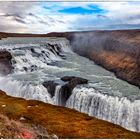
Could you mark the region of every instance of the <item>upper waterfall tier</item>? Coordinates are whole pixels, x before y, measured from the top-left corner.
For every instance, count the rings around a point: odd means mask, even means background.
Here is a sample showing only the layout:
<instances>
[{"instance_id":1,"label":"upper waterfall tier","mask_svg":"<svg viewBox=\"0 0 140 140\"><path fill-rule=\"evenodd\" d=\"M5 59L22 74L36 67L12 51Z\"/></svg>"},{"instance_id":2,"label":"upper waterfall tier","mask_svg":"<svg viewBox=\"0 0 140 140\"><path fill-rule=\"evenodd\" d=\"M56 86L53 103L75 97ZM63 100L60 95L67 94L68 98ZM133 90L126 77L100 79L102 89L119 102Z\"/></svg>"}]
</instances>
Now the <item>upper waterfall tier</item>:
<instances>
[{"instance_id":1,"label":"upper waterfall tier","mask_svg":"<svg viewBox=\"0 0 140 140\"><path fill-rule=\"evenodd\" d=\"M70 51L69 43L68 40L67 40L63 38L58 40L59 39L51 38L49 39L38 43L37 40L32 42L32 40L29 45L28 43L28 39L27 42L21 44L21 42L16 40L15 39L15 44L11 43L11 39L10 37L5 45L5 40L3 40L3 44L1 47L2 49L6 49L7 50L11 53L13 58L12 60L12 64L14 67L15 72L19 72L26 71L30 72L38 69L42 69L46 67L47 65L51 65L51 63L58 61L65 58L64 53Z\"/></svg>"}]
</instances>

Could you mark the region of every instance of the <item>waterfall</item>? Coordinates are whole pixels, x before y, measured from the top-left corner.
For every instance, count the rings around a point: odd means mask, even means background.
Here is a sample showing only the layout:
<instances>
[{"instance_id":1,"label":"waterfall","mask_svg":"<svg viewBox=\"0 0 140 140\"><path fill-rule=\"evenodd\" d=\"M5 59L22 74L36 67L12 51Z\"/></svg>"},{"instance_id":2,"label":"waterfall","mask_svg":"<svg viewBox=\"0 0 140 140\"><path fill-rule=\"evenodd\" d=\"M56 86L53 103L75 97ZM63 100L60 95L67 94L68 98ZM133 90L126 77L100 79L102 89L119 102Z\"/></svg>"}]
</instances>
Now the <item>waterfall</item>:
<instances>
[{"instance_id":1,"label":"waterfall","mask_svg":"<svg viewBox=\"0 0 140 140\"><path fill-rule=\"evenodd\" d=\"M54 104L54 102L47 90L41 83L38 85L34 85L35 81L32 82L32 79L29 80L27 77L27 73L29 75L30 72L37 71L41 69L45 70L50 66L47 66L57 61L62 61L60 60L65 59L65 53L70 52L72 52L71 51L68 39L60 38L58 39L47 39L43 41L41 40L38 42L32 42L32 40L28 41L32 43L27 43L23 40L21 44L20 39L15 39L12 43L11 39L6 39L7 43L4 42L0 47L1 49L5 49L9 51L12 55L12 64L14 68L14 73L6 77L1 77L0 75L0 89L4 91L9 95L17 97L20 97L28 99L34 99L39 100L45 102ZM25 82L17 80L14 78L13 80L13 76L18 73L24 74L20 76L24 77L25 75ZM60 87L56 87L56 96L61 96L61 92L58 91ZM61 100L57 100L60 99L59 97L55 99L56 104L61 104Z\"/></svg>"},{"instance_id":2,"label":"waterfall","mask_svg":"<svg viewBox=\"0 0 140 140\"><path fill-rule=\"evenodd\" d=\"M47 68L47 66L57 61L60 61L65 58L65 57L64 53L68 52L72 52L71 51L68 40L64 39L56 40L50 40L44 42L33 44L9 44L0 46L2 49L6 49L7 50L13 55L12 64L14 67L15 72L31 72L35 70L39 70L42 69Z\"/></svg>"},{"instance_id":3,"label":"waterfall","mask_svg":"<svg viewBox=\"0 0 140 140\"><path fill-rule=\"evenodd\" d=\"M55 105L60 105L61 107L62 103L62 99L61 92L60 88L61 90L61 85L57 85L59 86L56 86L54 98L54 101Z\"/></svg>"},{"instance_id":4,"label":"waterfall","mask_svg":"<svg viewBox=\"0 0 140 140\"><path fill-rule=\"evenodd\" d=\"M130 130L140 132L140 101L138 100L134 100L136 101L132 102L125 97L120 98L116 96L117 97L110 96L103 94L99 93L99 92L92 88L87 88L84 87L80 88L75 88L73 91L73 93L66 103L66 107L71 108L73 108L81 112L83 112L89 114L90 116L94 116L98 118L112 122L112 123L120 125Z\"/></svg>"},{"instance_id":5,"label":"waterfall","mask_svg":"<svg viewBox=\"0 0 140 140\"><path fill-rule=\"evenodd\" d=\"M66 107L75 109L79 111L91 115L89 116L94 116L100 119L106 120L112 122L112 123L120 125L125 128L130 130L139 132L140 130L140 101L138 100L134 100L136 101L132 102L125 97L120 98L116 96L116 97L106 95L99 92L93 88L80 87L76 87L73 91L71 96L69 98L66 103ZM55 93L54 97L52 99L50 94L44 86L40 85L25 84L19 81L14 80L10 78L0 77L0 89L6 92L8 95L16 97L21 97L27 99L33 99L42 101L48 103L62 106L64 105L63 100L63 93L61 93L61 85L56 86Z\"/></svg>"},{"instance_id":6,"label":"waterfall","mask_svg":"<svg viewBox=\"0 0 140 140\"><path fill-rule=\"evenodd\" d=\"M27 99L32 99L39 100L44 102L53 104L53 102L50 95L47 90L44 86L40 85L25 84L19 81L14 80L10 78L0 77L0 89L6 92L8 95L16 97L21 97Z\"/></svg>"},{"instance_id":7,"label":"waterfall","mask_svg":"<svg viewBox=\"0 0 140 140\"><path fill-rule=\"evenodd\" d=\"M14 57L13 59L16 63L14 65L15 71L32 71L40 69L46 68L48 64L49 64L56 61L60 61L61 59L62 54L61 50L57 50L57 47L52 47L54 48L48 47L47 45L45 46L32 47L32 46L27 48L23 48L19 50L19 47L17 52L16 49L11 51L11 53L12 53Z\"/></svg>"}]
</instances>

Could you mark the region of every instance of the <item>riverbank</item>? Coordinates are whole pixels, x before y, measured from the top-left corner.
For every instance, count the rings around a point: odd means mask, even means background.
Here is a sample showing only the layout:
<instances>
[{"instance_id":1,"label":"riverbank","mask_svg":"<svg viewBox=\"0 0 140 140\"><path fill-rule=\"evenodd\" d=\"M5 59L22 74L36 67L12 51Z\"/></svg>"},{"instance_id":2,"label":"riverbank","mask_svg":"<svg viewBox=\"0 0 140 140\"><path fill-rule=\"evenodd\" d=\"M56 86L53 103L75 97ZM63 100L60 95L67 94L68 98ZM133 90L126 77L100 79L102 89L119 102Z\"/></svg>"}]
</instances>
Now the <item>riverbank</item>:
<instances>
[{"instance_id":1,"label":"riverbank","mask_svg":"<svg viewBox=\"0 0 140 140\"><path fill-rule=\"evenodd\" d=\"M51 105L40 101L32 100L26 100L21 98L17 98L6 95L7 94L2 91L0 91L0 113L5 115L9 118L15 120L15 121L19 121L24 124L33 125L39 125L47 129L48 134L50 135L54 134L58 136L58 138L134 138L140 138L140 133L137 133L129 131L117 125L92 117L90 117L87 115L74 110L63 107Z\"/></svg>"}]
</instances>

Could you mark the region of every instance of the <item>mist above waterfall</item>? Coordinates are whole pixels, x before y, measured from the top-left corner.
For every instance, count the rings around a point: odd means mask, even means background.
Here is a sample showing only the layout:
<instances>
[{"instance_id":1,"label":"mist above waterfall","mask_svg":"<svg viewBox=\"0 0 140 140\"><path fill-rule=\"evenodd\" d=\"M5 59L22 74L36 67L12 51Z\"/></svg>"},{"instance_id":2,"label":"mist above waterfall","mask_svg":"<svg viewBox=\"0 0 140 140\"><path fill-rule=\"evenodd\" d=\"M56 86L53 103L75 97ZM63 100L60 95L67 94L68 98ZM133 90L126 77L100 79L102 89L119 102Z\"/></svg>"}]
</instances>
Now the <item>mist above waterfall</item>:
<instances>
[{"instance_id":1,"label":"mist above waterfall","mask_svg":"<svg viewBox=\"0 0 140 140\"><path fill-rule=\"evenodd\" d=\"M132 33L128 31L127 34L120 31L112 32L103 31L95 32L90 32L76 33L72 34L71 40L71 44L72 48L75 52L92 60L98 64L111 71L115 73L117 77L118 77L126 81L139 87L140 87L140 49L139 44L134 42L137 42L137 38L138 34L135 38L133 31Z\"/></svg>"},{"instance_id":2,"label":"mist above waterfall","mask_svg":"<svg viewBox=\"0 0 140 140\"><path fill-rule=\"evenodd\" d=\"M102 33L94 32L87 32L83 33L74 33L71 38L71 45L74 51L80 54L81 55L86 55L86 56L90 54L92 52L90 51L95 51L99 52L103 50L106 51L113 51L121 53L121 52L125 53L129 53L131 55L136 55L138 53L135 46L133 46L123 42L116 39L112 36L106 33L107 34L100 32Z\"/></svg>"}]
</instances>

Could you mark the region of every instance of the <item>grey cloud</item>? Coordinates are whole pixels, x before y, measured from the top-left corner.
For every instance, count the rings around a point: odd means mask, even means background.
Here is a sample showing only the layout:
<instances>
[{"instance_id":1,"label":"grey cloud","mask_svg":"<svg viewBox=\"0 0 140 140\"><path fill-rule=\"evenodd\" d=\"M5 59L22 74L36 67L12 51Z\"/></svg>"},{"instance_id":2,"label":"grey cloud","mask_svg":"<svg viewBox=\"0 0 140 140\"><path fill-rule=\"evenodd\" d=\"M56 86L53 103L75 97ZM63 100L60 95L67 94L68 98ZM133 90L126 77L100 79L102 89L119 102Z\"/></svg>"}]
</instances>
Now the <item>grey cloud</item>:
<instances>
[{"instance_id":1,"label":"grey cloud","mask_svg":"<svg viewBox=\"0 0 140 140\"><path fill-rule=\"evenodd\" d=\"M39 23L44 24L50 26L52 25L46 21L42 20L39 20Z\"/></svg>"},{"instance_id":2,"label":"grey cloud","mask_svg":"<svg viewBox=\"0 0 140 140\"><path fill-rule=\"evenodd\" d=\"M108 16L98 14L97 17L100 18L108 18Z\"/></svg>"},{"instance_id":3,"label":"grey cloud","mask_svg":"<svg viewBox=\"0 0 140 140\"><path fill-rule=\"evenodd\" d=\"M25 14L28 10L32 9L30 8L36 5L36 3L30 2L14 2L10 1L12 2L0 2L0 12L4 12L5 14L5 12L9 14L13 14L20 15Z\"/></svg>"},{"instance_id":4,"label":"grey cloud","mask_svg":"<svg viewBox=\"0 0 140 140\"><path fill-rule=\"evenodd\" d=\"M62 23L64 24L65 22L61 20L57 20L57 22Z\"/></svg>"},{"instance_id":5,"label":"grey cloud","mask_svg":"<svg viewBox=\"0 0 140 140\"><path fill-rule=\"evenodd\" d=\"M28 15L36 18L40 18L38 16L32 13L28 13Z\"/></svg>"},{"instance_id":6,"label":"grey cloud","mask_svg":"<svg viewBox=\"0 0 140 140\"><path fill-rule=\"evenodd\" d=\"M9 14L7 13L3 16L8 17L13 17L22 18L22 16L18 14Z\"/></svg>"},{"instance_id":7,"label":"grey cloud","mask_svg":"<svg viewBox=\"0 0 140 140\"><path fill-rule=\"evenodd\" d=\"M114 24L116 25L111 24L113 25L108 25L107 28L110 29L139 29L140 28L140 24Z\"/></svg>"},{"instance_id":8,"label":"grey cloud","mask_svg":"<svg viewBox=\"0 0 140 140\"><path fill-rule=\"evenodd\" d=\"M27 23L22 19L24 19L23 16L21 16L17 14L9 14L8 13L0 15L1 17L5 18L10 17L11 19L23 24Z\"/></svg>"},{"instance_id":9,"label":"grey cloud","mask_svg":"<svg viewBox=\"0 0 140 140\"><path fill-rule=\"evenodd\" d=\"M18 22L24 24L26 24L26 22L20 18L14 17L13 19Z\"/></svg>"}]
</instances>

